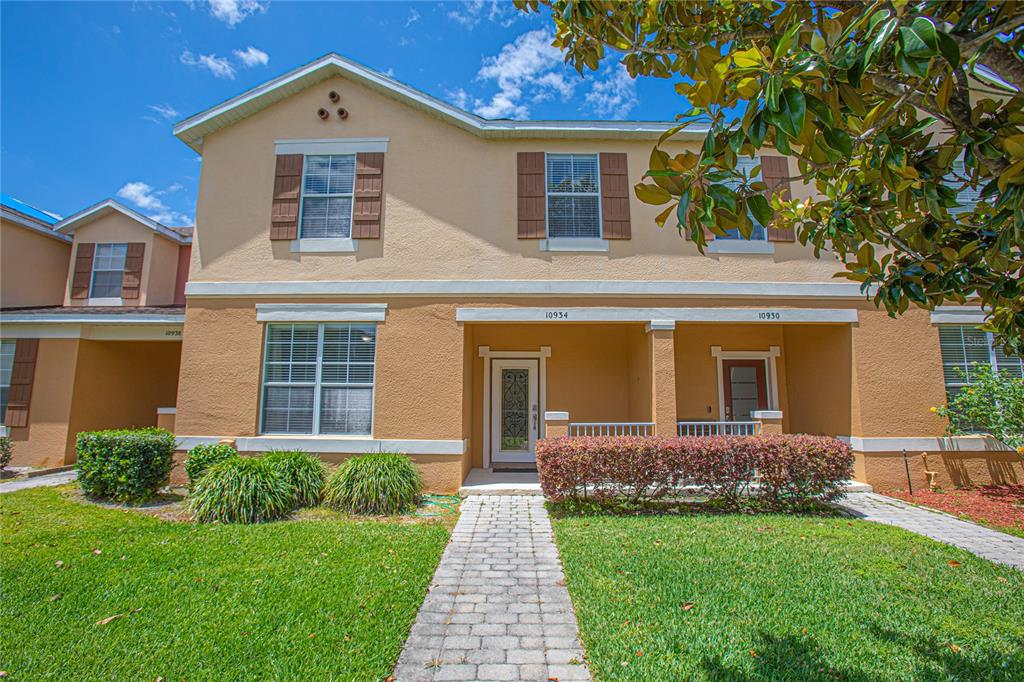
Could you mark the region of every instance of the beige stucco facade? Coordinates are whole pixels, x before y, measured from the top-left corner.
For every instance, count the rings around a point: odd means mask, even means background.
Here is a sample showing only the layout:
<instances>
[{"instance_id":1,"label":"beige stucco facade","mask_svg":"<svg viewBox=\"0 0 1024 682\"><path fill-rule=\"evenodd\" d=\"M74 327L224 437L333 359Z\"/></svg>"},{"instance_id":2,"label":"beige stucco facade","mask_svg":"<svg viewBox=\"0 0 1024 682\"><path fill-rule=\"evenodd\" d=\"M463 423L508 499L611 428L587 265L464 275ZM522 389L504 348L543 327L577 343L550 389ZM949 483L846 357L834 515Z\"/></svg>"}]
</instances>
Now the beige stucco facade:
<instances>
[{"instance_id":1,"label":"beige stucco facade","mask_svg":"<svg viewBox=\"0 0 1024 682\"><path fill-rule=\"evenodd\" d=\"M41 231L48 228L32 229L13 221L0 218L0 307L6 308L54 305L60 305L64 299L66 275L70 258L71 244L67 241Z\"/></svg>"}]
</instances>

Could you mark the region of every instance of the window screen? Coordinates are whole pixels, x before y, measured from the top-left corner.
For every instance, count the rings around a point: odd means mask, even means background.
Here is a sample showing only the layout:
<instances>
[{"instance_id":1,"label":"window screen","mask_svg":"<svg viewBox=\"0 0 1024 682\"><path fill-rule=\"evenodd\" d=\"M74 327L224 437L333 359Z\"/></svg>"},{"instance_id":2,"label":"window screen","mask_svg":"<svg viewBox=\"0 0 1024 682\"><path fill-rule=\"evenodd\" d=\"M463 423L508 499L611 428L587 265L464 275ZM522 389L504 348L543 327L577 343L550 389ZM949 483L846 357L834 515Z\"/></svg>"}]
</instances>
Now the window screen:
<instances>
[{"instance_id":1,"label":"window screen","mask_svg":"<svg viewBox=\"0 0 1024 682\"><path fill-rule=\"evenodd\" d=\"M349 238L351 234L355 172L355 154L343 155L305 156L300 238Z\"/></svg>"},{"instance_id":2,"label":"window screen","mask_svg":"<svg viewBox=\"0 0 1024 682\"><path fill-rule=\"evenodd\" d=\"M367 435L371 434L376 330L373 324L287 324L268 326L265 356L262 431L268 433Z\"/></svg>"},{"instance_id":3,"label":"window screen","mask_svg":"<svg viewBox=\"0 0 1024 682\"><path fill-rule=\"evenodd\" d=\"M752 170L760 164L760 158L738 157L736 163L736 169L745 175L751 182L760 178L760 173L752 174ZM749 240L766 240L766 228L748 211L748 215L754 226ZM743 239L738 229L726 230L726 236L715 235L715 239ZM735 191L740 185L739 180L730 180L723 183Z\"/></svg>"},{"instance_id":4,"label":"window screen","mask_svg":"<svg viewBox=\"0 0 1024 682\"><path fill-rule=\"evenodd\" d=\"M941 326L939 331L945 383L948 397L954 396L961 388L974 382L975 368L980 365L987 366L1016 378L1024 376L1024 358L1006 354L1000 346L996 346L992 335L970 326Z\"/></svg>"},{"instance_id":5,"label":"window screen","mask_svg":"<svg viewBox=\"0 0 1024 682\"><path fill-rule=\"evenodd\" d=\"M547 154L546 160L548 238L600 238L601 234L598 177L598 155L562 154Z\"/></svg>"},{"instance_id":6,"label":"window screen","mask_svg":"<svg viewBox=\"0 0 1024 682\"><path fill-rule=\"evenodd\" d=\"M4 340L0 342L0 423L3 423L9 397L9 393L13 369L16 345L15 340Z\"/></svg>"},{"instance_id":7,"label":"window screen","mask_svg":"<svg viewBox=\"0 0 1024 682\"><path fill-rule=\"evenodd\" d=\"M127 244L96 244L93 262L93 268L90 298L120 298L122 294L122 288L127 248Z\"/></svg>"}]
</instances>

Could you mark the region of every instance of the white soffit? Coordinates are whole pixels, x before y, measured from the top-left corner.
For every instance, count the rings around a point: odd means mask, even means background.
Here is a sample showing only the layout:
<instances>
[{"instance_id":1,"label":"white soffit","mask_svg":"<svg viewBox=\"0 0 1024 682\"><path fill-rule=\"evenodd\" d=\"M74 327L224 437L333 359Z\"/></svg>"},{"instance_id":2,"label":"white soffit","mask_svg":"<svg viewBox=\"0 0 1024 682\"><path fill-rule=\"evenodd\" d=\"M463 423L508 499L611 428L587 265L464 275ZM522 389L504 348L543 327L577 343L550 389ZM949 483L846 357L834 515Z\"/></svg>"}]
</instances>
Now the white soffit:
<instances>
[{"instance_id":1,"label":"white soffit","mask_svg":"<svg viewBox=\"0 0 1024 682\"><path fill-rule=\"evenodd\" d=\"M507 307L457 308L456 321L469 322L521 323L528 322L551 323L571 323L608 322L615 323L650 322L653 329L668 329L671 323L754 323L775 324L798 323L810 324L817 323L854 324L858 322L857 311L852 309L734 308L616 308L597 307L585 308L569 308L555 306L543 308Z\"/></svg>"},{"instance_id":2,"label":"white soffit","mask_svg":"<svg viewBox=\"0 0 1024 682\"><path fill-rule=\"evenodd\" d=\"M256 304L257 322L379 322L385 320L387 304L354 304Z\"/></svg>"}]
</instances>

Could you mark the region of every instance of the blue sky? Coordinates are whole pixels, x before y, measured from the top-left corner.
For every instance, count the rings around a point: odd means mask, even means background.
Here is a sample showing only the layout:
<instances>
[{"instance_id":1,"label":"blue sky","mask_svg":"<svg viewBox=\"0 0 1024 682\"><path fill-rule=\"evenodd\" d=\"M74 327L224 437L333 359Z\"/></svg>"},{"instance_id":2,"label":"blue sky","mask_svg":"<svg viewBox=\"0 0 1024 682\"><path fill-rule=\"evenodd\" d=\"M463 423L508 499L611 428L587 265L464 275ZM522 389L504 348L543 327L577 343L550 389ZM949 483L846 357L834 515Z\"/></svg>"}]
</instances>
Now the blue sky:
<instances>
[{"instance_id":1,"label":"blue sky","mask_svg":"<svg viewBox=\"0 0 1024 682\"><path fill-rule=\"evenodd\" d=\"M630 80L613 58L583 79L563 64L561 54L549 45L550 17L519 13L510 2L258 2L254 0L195 1L187 3L0 2L0 187L4 193L63 216L111 196L169 225L192 224L200 169L200 158L171 134L172 124L324 54L333 51L384 72L412 86L490 118L614 118L669 120L686 105L672 90L672 80Z\"/></svg>"}]
</instances>

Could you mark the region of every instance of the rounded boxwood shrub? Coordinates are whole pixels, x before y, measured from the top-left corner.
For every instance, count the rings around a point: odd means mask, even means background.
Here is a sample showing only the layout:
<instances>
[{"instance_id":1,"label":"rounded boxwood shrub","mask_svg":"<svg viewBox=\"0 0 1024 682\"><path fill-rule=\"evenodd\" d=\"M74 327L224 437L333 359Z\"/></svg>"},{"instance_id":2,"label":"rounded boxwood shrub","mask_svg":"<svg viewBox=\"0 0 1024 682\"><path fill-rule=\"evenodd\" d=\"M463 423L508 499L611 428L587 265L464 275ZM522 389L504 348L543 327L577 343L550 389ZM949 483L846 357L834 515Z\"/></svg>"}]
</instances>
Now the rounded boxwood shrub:
<instances>
[{"instance_id":1,"label":"rounded boxwood shrub","mask_svg":"<svg viewBox=\"0 0 1024 682\"><path fill-rule=\"evenodd\" d=\"M172 467L175 442L174 434L154 427L132 430L110 430L79 433L76 438L78 480L82 490L88 496L107 499L124 503L140 503L152 497L160 488L168 483Z\"/></svg>"},{"instance_id":2,"label":"rounded boxwood shrub","mask_svg":"<svg viewBox=\"0 0 1024 682\"><path fill-rule=\"evenodd\" d=\"M319 504L322 497L326 476L326 469L322 461L317 457L301 451L271 450L263 458L284 473L293 487L296 504L300 506L315 506Z\"/></svg>"},{"instance_id":3,"label":"rounded boxwood shrub","mask_svg":"<svg viewBox=\"0 0 1024 682\"><path fill-rule=\"evenodd\" d=\"M13 445L9 436L2 436L0 439L0 470L6 468L9 464L12 458L13 452Z\"/></svg>"},{"instance_id":4,"label":"rounded boxwood shrub","mask_svg":"<svg viewBox=\"0 0 1024 682\"><path fill-rule=\"evenodd\" d=\"M206 445L199 445L188 451L188 457L184 464L184 468L189 479L189 486L192 490L196 483L207 470L212 466L227 459L239 456L237 450L230 445L222 443Z\"/></svg>"},{"instance_id":5,"label":"rounded boxwood shrub","mask_svg":"<svg viewBox=\"0 0 1024 682\"><path fill-rule=\"evenodd\" d=\"M190 507L197 521L205 523L260 523L284 517L294 506L294 491L286 474L278 467L264 458L234 457L213 465L198 479L190 496Z\"/></svg>"},{"instance_id":6,"label":"rounded boxwood shrub","mask_svg":"<svg viewBox=\"0 0 1024 682\"><path fill-rule=\"evenodd\" d=\"M396 514L410 509L418 500L422 486L421 474L408 456L386 453L375 453L348 458L329 478L324 491L324 504L342 511L359 514Z\"/></svg>"}]
</instances>

